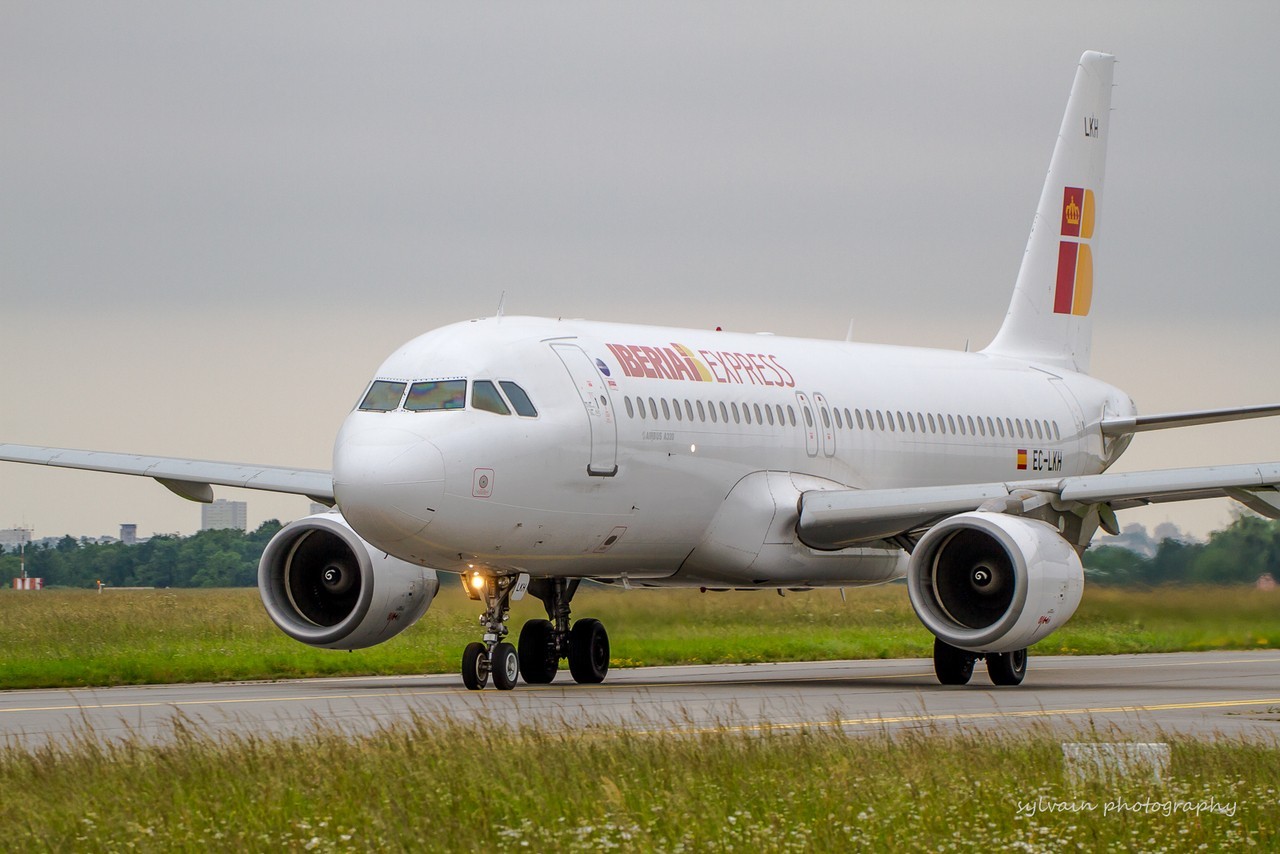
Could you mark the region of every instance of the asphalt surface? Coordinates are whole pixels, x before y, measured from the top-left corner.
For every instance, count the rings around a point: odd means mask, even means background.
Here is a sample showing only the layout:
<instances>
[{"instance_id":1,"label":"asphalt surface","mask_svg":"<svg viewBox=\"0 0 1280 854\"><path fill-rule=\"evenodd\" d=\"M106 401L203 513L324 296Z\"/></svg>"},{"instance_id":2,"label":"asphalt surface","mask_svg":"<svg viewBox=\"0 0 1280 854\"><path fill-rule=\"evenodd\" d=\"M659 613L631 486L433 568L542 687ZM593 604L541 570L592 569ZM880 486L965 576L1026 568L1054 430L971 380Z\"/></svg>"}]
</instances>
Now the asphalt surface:
<instances>
[{"instance_id":1,"label":"asphalt surface","mask_svg":"<svg viewBox=\"0 0 1280 854\"><path fill-rule=\"evenodd\" d=\"M511 692L465 690L458 675L316 679L264 682L0 692L0 743L25 746L133 737L164 742L182 725L215 737L231 733L290 735L321 725L357 734L413 717L548 727L620 726L647 731L694 731L722 727L751 732L834 725L859 734L911 728L927 732L1013 730L1042 725L1065 734L1094 730L1132 740L1174 732L1209 738L1221 735L1280 741L1280 651L1183 653L1153 655L1033 657L1026 681L1020 687L993 687L980 664L968 687L940 687L927 660L850 661L637 668L612 671L601 686L575 685L565 670L551 686L521 685Z\"/></svg>"}]
</instances>

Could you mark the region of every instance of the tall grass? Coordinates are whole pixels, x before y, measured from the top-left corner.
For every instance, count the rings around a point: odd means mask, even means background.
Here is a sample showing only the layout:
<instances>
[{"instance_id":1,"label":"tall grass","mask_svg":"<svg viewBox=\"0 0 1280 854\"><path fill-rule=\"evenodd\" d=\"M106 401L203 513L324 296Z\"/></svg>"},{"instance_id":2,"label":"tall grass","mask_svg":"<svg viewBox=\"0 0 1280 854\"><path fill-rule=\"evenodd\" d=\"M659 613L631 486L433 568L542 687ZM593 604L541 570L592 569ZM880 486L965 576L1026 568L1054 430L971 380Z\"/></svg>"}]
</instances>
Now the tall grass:
<instances>
[{"instance_id":1,"label":"tall grass","mask_svg":"<svg viewBox=\"0 0 1280 854\"><path fill-rule=\"evenodd\" d=\"M349 738L318 728L290 740L201 736L178 721L173 739L162 746L135 740L99 744L89 733L70 746L0 751L0 827L10 850L102 851L241 850L485 850L760 851L859 850L892 851L1232 850L1280 848L1280 748L1227 740L1208 743L1172 738L1172 768L1162 783L1144 775L1074 783L1063 773L1060 738L1038 731L1020 736L913 732L857 738L829 728L749 736L722 730L692 736L605 729L576 730L546 720L519 730L477 721L434 723L418 717L371 735Z\"/></svg>"},{"instance_id":2,"label":"tall grass","mask_svg":"<svg viewBox=\"0 0 1280 854\"><path fill-rule=\"evenodd\" d=\"M269 622L254 590L76 591L0 592L0 688L73 686L369 674L401 674L455 671L464 644L479 637L477 605L447 582L424 620L387 644L351 653L315 650L287 638ZM929 656L932 640L912 613L903 585L850 591L845 601L833 589L789 594L784 599L771 592L709 593L690 591L583 589L573 602L575 615L602 618L610 632L614 666L662 664ZM1243 588L1184 588L1141 591L1088 587L1080 611L1069 625L1034 648L1040 654L1145 652L1208 649L1264 649L1280 645L1280 595ZM539 602L530 598L514 605L511 626L514 634L525 619L543 616Z\"/></svg>"}]
</instances>

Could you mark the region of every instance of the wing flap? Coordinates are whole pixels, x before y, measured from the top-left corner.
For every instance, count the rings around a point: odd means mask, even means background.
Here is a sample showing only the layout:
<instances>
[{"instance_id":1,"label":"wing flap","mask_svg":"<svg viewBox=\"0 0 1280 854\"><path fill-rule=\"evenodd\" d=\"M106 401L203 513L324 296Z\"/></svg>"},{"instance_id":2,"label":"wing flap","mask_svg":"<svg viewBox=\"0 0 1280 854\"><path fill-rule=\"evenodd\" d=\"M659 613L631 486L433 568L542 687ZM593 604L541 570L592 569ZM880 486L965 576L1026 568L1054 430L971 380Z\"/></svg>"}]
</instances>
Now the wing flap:
<instances>
[{"instance_id":1,"label":"wing flap","mask_svg":"<svg viewBox=\"0 0 1280 854\"><path fill-rule=\"evenodd\" d=\"M0 444L0 460L82 470L150 477L185 498L200 501L212 500L212 485L226 486L307 496L321 503L334 504L332 473L323 470L299 469L177 458L9 444Z\"/></svg>"}]
</instances>

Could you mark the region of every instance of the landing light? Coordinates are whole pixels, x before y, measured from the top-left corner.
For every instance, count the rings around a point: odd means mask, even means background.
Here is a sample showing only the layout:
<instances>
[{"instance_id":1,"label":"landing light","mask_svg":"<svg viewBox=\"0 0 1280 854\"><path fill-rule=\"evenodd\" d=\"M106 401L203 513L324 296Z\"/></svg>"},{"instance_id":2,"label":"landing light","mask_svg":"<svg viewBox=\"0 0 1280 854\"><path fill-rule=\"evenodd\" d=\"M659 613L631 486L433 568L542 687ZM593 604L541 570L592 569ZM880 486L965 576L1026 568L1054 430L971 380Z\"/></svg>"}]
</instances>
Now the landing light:
<instances>
[{"instance_id":1,"label":"landing light","mask_svg":"<svg viewBox=\"0 0 1280 854\"><path fill-rule=\"evenodd\" d=\"M696 453L696 444L691 444L690 447L690 452L691 454Z\"/></svg>"},{"instance_id":2,"label":"landing light","mask_svg":"<svg viewBox=\"0 0 1280 854\"><path fill-rule=\"evenodd\" d=\"M475 573L472 578L471 584L474 589L479 590L483 588L485 583L483 576L478 573Z\"/></svg>"}]
</instances>

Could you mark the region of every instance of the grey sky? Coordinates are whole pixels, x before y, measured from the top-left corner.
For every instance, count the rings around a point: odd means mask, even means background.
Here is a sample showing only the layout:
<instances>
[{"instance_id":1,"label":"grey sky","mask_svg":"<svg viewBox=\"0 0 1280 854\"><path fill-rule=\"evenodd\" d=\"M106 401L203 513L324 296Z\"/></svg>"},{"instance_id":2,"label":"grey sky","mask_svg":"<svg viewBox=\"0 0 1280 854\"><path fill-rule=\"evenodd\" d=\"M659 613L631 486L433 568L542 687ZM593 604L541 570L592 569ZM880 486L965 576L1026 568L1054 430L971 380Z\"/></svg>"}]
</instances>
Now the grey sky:
<instances>
[{"instance_id":1,"label":"grey sky","mask_svg":"<svg viewBox=\"0 0 1280 854\"><path fill-rule=\"evenodd\" d=\"M987 343L1006 307L1077 58L1087 48L1118 54L1106 191L1099 218L1094 373L1127 388L1145 412L1280 400L1273 245L1280 216L1280 57L1273 43L1280 16L1276 4L421 4L0 4L0 440L327 468L335 429L377 364L401 341L437 325L492 312L505 289L508 311L842 337L852 316L858 339L956 347ZM193 531L200 511L148 481L5 465L0 471L0 527L26 522L41 535L111 533L124 520L144 531ZM1139 437L1121 465L1128 469L1280 458L1275 421ZM1129 513L1123 521L1172 520L1201 532L1228 519L1226 502ZM251 520L301 515L306 502L249 494Z\"/></svg>"}]
</instances>

